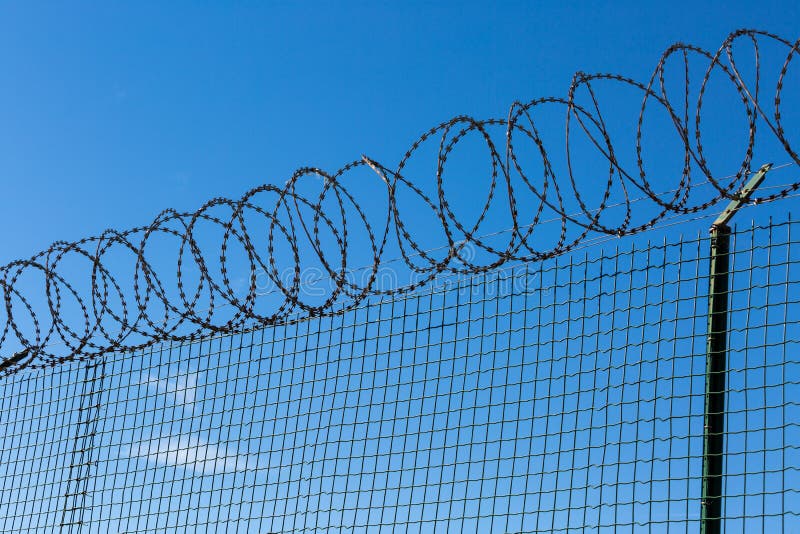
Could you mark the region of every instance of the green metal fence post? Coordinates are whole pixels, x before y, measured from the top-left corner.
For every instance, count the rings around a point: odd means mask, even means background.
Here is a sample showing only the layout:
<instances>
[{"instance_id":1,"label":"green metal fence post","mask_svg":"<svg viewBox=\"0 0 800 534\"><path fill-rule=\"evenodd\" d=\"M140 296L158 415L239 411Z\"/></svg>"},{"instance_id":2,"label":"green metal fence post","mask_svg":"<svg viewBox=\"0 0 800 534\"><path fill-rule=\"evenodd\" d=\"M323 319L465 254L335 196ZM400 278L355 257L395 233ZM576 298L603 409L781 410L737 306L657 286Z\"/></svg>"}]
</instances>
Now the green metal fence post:
<instances>
[{"instance_id":1,"label":"green metal fence post","mask_svg":"<svg viewBox=\"0 0 800 534\"><path fill-rule=\"evenodd\" d=\"M729 261L730 228L726 225L713 225L711 231L708 330L706 360L706 375L704 433L702 515L701 532L708 534L718 534L721 530L723 458L724 450L724 420L727 354L728 277Z\"/></svg>"},{"instance_id":2,"label":"green metal fence post","mask_svg":"<svg viewBox=\"0 0 800 534\"><path fill-rule=\"evenodd\" d=\"M703 465L701 520L701 533L706 534L716 534L721 533L724 465L725 404L727 361L728 305L729 279L730 228L727 224L735 213L750 197L763 180L772 164L766 164L759 170L714 222L711 227L708 326L707 335Z\"/></svg>"}]
</instances>

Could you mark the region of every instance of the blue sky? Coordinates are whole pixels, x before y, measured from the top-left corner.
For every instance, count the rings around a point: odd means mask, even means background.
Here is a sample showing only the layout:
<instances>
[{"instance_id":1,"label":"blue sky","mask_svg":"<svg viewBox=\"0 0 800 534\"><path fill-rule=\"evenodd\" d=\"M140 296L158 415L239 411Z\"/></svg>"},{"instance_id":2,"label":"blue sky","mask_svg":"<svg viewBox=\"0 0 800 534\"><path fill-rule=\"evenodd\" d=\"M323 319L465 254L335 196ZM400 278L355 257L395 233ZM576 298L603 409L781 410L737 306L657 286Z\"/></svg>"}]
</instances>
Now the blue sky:
<instances>
[{"instance_id":1,"label":"blue sky","mask_svg":"<svg viewBox=\"0 0 800 534\"><path fill-rule=\"evenodd\" d=\"M164 208L193 209L214 196L236 197L260 182L282 184L294 169L307 164L333 169L364 154L395 164L413 140L428 127L457 114L504 117L513 100L564 94L574 71L615 71L646 79L663 49L678 39L715 49L728 32L741 27L764 28L789 37L795 35L800 16L796 2L775 2L561 3L409 3L402 6L383 3L285 4L249 2L229 3L53 3L3 2L0 6L0 174L3 190L0 226L5 227L0 263L27 256L58 239L74 240L110 227L122 228L147 223Z\"/></svg>"},{"instance_id":2,"label":"blue sky","mask_svg":"<svg viewBox=\"0 0 800 534\"><path fill-rule=\"evenodd\" d=\"M800 8L794 3L719 2L700 5L696 2L590 4L586 3L407 4L402 7L387 4L303 5L256 3L221 4L89 3L69 5L0 3L0 174L4 188L0 222L5 229L0 264L34 253L57 239L75 240L110 227L125 228L147 223L166 206L190 211L216 195L235 198L260 183L282 184L298 166L313 165L333 170L365 153L391 166L423 131L452 116L465 113L483 117L504 117L512 101L550 95L563 96L575 70L615 72L646 80L663 49L679 39L714 50L731 30L752 26L797 39ZM176 422L190 418L200 368L171 369L172 362L158 370L129 377L126 369L115 374L113 387L126 380L138 401L155 403L158 411L172 407ZM153 455L160 464L195 463L213 470L208 456L219 456L219 446L182 433L177 446L188 458L165 454L169 438L134 435L151 443L137 446L128 434L125 389L109 405L123 414L122 461ZM453 194L466 204L483 178L466 172ZM211 393L211 406L226 395ZM592 176L578 185L591 190ZM237 393L250 392L246 379ZM211 384L230 384L228 376Z\"/></svg>"}]
</instances>

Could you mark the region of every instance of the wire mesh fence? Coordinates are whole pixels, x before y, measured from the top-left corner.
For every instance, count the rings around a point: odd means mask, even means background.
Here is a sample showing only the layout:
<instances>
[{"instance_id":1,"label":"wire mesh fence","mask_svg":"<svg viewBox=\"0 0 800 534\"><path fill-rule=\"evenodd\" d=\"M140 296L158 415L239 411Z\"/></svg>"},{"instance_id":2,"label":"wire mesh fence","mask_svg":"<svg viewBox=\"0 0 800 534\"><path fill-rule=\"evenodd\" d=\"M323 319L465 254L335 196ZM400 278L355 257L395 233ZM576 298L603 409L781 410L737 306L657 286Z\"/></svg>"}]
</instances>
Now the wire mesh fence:
<instances>
[{"instance_id":1,"label":"wire mesh fence","mask_svg":"<svg viewBox=\"0 0 800 534\"><path fill-rule=\"evenodd\" d=\"M695 531L700 527L709 256L707 235L627 247L594 246L543 262L522 264L478 275L444 278L416 293L369 299L345 313L182 343L167 343L45 369L26 369L0 381L0 525L3 531L146 532L224 531L259 532L440 532ZM800 297L800 248L797 223L788 220L734 231L731 249L723 520L728 531L800 530L800 360L798 356Z\"/></svg>"}]
</instances>

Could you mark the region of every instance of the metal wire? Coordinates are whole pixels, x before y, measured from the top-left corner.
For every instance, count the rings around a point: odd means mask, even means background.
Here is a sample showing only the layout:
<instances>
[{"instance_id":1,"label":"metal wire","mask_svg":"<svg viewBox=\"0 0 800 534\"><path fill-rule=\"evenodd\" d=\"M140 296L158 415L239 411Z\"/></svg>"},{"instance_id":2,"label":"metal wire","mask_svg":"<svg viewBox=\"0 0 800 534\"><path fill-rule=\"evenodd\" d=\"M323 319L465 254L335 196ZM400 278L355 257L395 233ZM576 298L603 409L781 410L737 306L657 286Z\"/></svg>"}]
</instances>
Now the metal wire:
<instances>
[{"instance_id":1,"label":"metal wire","mask_svg":"<svg viewBox=\"0 0 800 534\"><path fill-rule=\"evenodd\" d=\"M93 358L116 350L131 351L162 341L185 341L216 333L235 332L247 326L282 324L288 317L324 315L352 307L373 294L398 295L425 285L442 273L484 273L510 261L541 261L568 252L594 236L636 234L675 214L694 214L733 196L750 170L754 151L766 142L777 144L795 166L800 160L783 125L792 110L794 90L785 91L800 44L757 29L733 32L715 53L680 43L666 49L647 83L614 74L576 74L565 97L547 97L512 105L506 119L479 120L461 115L431 128L415 141L397 165L388 167L366 156L331 173L313 167L301 168L281 187L266 184L252 189L238 200L213 199L194 212L163 211L151 224L124 231L111 230L73 243L59 242L26 260L14 261L0 268L0 289L3 294L0 373L9 374L27 366L52 366L69 360ZM467 139L485 143L489 166L487 197L473 223L457 215L444 178ZM740 153L741 161L729 179L710 162L703 132L714 127L701 120L712 101L726 102L715 84L724 83L741 104L743 144L726 148L727 154ZM652 183L646 168L647 137L667 138L664 126L649 127L655 109L674 130L681 170L678 183ZM601 85L636 91L643 97L631 147L619 139L610 116L602 113ZM404 211L410 199L429 211L447 250L443 255L430 254ZM396 247L407 268L418 275L411 284L386 289L376 282L388 248ZM330 283L330 290L322 299L310 300L302 293L302 263L312 257ZM541 132L540 115L554 108L564 109L566 121L564 138L554 147ZM481 239L492 208L504 210L513 230L504 244ZM359 198L365 182L354 188L348 180L364 171L371 184L378 183L385 208L376 217L369 208L377 198ZM766 98L762 73L765 47L780 64L772 96ZM407 173L431 146L435 155L429 184ZM581 175L577 166L587 147L589 156L607 165L607 178ZM366 278L358 282L347 276L356 252L366 250L372 263ZM280 299L266 299L258 292L258 276L265 275L279 291ZM540 221L555 217L561 226L555 237L541 233ZM164 254L158 243L171 238L174 264L162 267ZM649 198L651 208L632 210L630 191ZM783 198L800 188L798 181L759 200ZM243 290L237 288L233 268L244 269ZM209 228L216 228L221 237L205 240ZM487 261L476 262L469 251L478 250ZM554 154L564 153L567 158L560 167ZM713 187L695 188L707 180ZM497 130L505 137L496 143Z\"/></svg>"},{"instance_id":2,"label":"metal wire","mask_svg":"<svg viewBox=\"0 0 800 534\"><path fill-rule=\"evenodd\" d=\"M51 369L24 369L0 382L0 530L17 532L201 532L449 532L686 531L698 529L700 519L708 266L708 237L645 243L638 240L603 243L551 259L478 274L448 276L412 293L370 296L350 310L233 334L219 334L192 341L167 341L134 351L113 352L88 361L72 361ZM724 531L794 531L800 529L800 323L800 255L797 222L786 220L734 230L730 262L731 284L724 493Z\"/></svg>"}]
</instances>

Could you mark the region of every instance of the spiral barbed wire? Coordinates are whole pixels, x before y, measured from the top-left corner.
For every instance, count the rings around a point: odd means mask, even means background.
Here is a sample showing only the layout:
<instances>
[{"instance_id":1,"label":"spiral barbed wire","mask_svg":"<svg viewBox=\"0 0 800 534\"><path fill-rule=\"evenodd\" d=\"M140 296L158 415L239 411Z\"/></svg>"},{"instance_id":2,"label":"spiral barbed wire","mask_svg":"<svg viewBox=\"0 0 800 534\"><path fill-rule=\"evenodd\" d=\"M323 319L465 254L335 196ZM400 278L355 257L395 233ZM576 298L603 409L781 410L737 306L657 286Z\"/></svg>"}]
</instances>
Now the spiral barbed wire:
<instances>
[{"instance_id":1,"label":"spiral barbed wire","mask_svg":"<svg viewBox=\"0 0 800 534\"><path fill-rule=\"evenodd\" d=\"M724 200L732 199L749 173L763 122L768 135L796 166L800 161L784 127L785 97L793 59L800 51L800 44L761 30L740 30L730 34L715 53L681 42L665 49L647 83L615 74L575 73L566 97L549 97L513 103L505 119L478 119L459 115L428 130L413 143L397 165L391 168L365 155L331 174L314 167L299 168L282 187L271 185L256 186L237 200L216 197L193 212L162 211L150 224L123 231L112 230L74 242L57 242L29 259L13 261L0 268L5 317L0 336L0 373L9 374L26 367L52 366L68 360L91 358L111 351L139 349L159 341L179 341L345 311L371 295L390 295L420 287L442 273L476 273L493 269L509 261L538 261L573 250L591 234L628 235L650 229L669 216L698 213ZM717 78L723 81L744 113L746 137L738 170L721 180L708 160L704 144L702 114ZM485 143L490 164L488 195L474 224L458 218L443 185L448 158L469 134ZM646 119L653 108L664 114L677 135L682 169L677 185L651 182L645 169ZM625 165L608 116L602 113L598 85L607 81L641 93L630 164ZM429 210L446 240L444 255L438 258L422 245L401 208L402 196L412 196ZM565 170L560 175L534 114L546 106L563 109L566 122L564 142ZM366 209L375 199L360 201L345 177L357 170L367 171L380 186L384 213L376 223ZM604 179L579 187L575 141L578 134L604 163ZM433 194L406 172L412 159L424 146L437 141ZM311 256L331 285L324 297L313 302L302 295L301 265ZM392 246L407 269L417 275L411 283L386 288L376 282ZM512 225L500 246L481 237L480 232L494 202L500 202ZM168 271L159 267L153 243L165 237L177 240L176 264ZM778 48L774 94L764 98L764 46ZM371 262L360 282L348 276L354 249L368 250ZM201 243L199 227L213 226L223 234L211 251ZM754 201L784 198L800 188L799 181ZM536 180L521 156L528 149L536 156L540 180ZM675 91L667 68L677 62L684 91ZM547 214L559 222L555 235L538 232ZM633 209L632 191L637 191L651 203L651 209ZM231 273L233 264L245 270L246 289L239 288ZM300 192L308 178L315 178L320 190L313 196ZM268 296L259 291L258 278L265 276L275 290ZM490 130L501 129L506 146L500 148ZM752 62L734 51L747 44ZM702 66L699 78L690 73L697 61ZM698 180L712 185L699 195ZM619 216L609 222L612 205ZM80 270L70 267L77 261L85 265ZM38 305L30 293L39 291ZM589 197L599 199L591 207Z\"/></svg>"}]
</instances>

